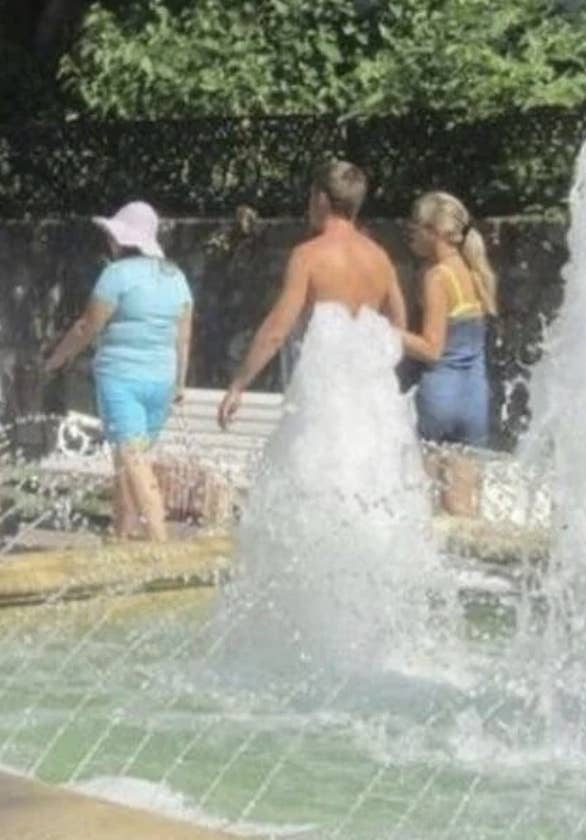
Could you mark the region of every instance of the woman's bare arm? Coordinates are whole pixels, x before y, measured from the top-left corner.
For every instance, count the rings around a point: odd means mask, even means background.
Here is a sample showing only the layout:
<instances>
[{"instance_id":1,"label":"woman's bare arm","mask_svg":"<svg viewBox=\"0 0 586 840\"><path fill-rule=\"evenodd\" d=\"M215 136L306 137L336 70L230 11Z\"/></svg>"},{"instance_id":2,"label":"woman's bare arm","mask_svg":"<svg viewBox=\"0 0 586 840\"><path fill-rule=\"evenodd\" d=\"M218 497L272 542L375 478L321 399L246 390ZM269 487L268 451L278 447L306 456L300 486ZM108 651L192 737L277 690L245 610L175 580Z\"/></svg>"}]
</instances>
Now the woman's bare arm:
<instances>
[{"instance_id":1,"label":"woman's bare arm","mask_svg":"<svg viewBox=\"0 0 586 840\"><path fill-rule=\"evenodd\" d=\"M430 363L438 361L444 351L447 330L448 308L447 294L436 269L432 269L425 273L423 284L423 323L421 335L405 331L402 335L406 354L422 361Z\"/></svg>"},{"instance_id":2,"label":"woman's bare arm","mask_svg":"<svg viewBox=\"0 0 586 840\"><path fill-rule=\"evenodd\" d=\"M86 349L103 329L112 316L114 309L113 305L92 297L83 315L71 327L59 343L45 363L45 370L49 372L58 369L68 362L73 361L82 351Z\"/></svg>"},{"instance_id":3,"label":"woman's bare arm","mask_svg":"<svg viewBox=\"0 0 586 840\"><path fill-rule=\"evenodd\" d=\"M186 304L179 318L177 328L176 348L177 358L177 374L176 381L177 397L180 398L185 387L186 379L188 370L193 331L193 319L194 321L193 306L190 304Z\"/></svg>"}]
</instances>

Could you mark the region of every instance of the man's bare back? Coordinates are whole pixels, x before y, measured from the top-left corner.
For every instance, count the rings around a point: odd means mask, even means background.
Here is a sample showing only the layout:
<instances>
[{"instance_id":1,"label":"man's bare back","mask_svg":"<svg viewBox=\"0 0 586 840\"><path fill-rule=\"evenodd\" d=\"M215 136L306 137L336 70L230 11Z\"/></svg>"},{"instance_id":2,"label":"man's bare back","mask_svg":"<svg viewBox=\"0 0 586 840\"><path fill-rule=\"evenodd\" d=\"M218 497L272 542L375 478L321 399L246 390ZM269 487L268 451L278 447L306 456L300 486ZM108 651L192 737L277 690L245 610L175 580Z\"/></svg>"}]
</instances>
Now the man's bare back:
<instances>
[{"instance_id":1,"label":"man's bare back","mask_svg":"<svg viewBox=\"0 0 586 840\"><path fill-rule=\"evenodd\" d=\"M317 302L324 301L339 302L355 314L363 305L388 316L394 325L403 329L405 325L405 310L394 267L385 251L368 237L356 229L352 224L342 220L337 220L323 232L310 241L299 246L293 254L292 259L304 264L307 275L306 306L310 307Z\"/></svg>"},{"instance_id":2,"label":"man's bare back","mask_svg":"<svg viewBox=\"0 0 586 840\"><path fill-rule=\"evenodd\" d=\"M355 219L366 193L366 177L358 168L347 162L334 161L322 168L314 179L309 201L309 218L312 229L318 233L313 239L295 248L288 261L282 290L276 302L256 333L250 348L219 408L218 417L220 425L224 428L237 411L242 393L284 344L302 313L307 313L320 302L337 302L354 315L364 306L385 315L393 326L404 330L406 326L405 306L393 265L383 249L355 228Z\"/></svg>"}]
</instances>

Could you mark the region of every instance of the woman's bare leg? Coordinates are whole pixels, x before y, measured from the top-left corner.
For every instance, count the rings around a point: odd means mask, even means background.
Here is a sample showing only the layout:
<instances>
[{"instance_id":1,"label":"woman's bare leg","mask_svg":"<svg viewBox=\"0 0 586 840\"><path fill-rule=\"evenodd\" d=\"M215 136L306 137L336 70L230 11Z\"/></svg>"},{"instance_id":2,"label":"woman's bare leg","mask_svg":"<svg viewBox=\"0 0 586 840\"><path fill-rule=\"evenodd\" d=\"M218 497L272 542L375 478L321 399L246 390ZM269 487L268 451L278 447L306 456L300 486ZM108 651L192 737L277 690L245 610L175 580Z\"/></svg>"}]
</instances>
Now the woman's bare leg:
<instances>
[{"instance_id":1,"label":"woman's bare leg","mask_svg":"<svg viewBox=\"0 0 586 840\"><path fill-rule=\"evenodd\" d=\"M119 446L117 456L119 467L124 475L135 507L142 517L147 534L150 539L157 542L163 542L167 540L167 530L165 522L165 513L163 501L158 482L145 451L139 445L128 443Z\"/></svg>"},{"instance_id":2,"label":"woman's bare leg","mask_svg":"<svg viewBox=\"0 0 586 840\"><path fill-rule=\"evenodd\" d=\"M443 467L443 488L441 496L443 509L448 513L456 516L477 517L479 513L481 484L481 472L478 461L469 455L451 453L445 456Z\"/></svg>"},{"instance_id":3,"label":"woman's bare leg","mask_svg":"<svg viewBox=\"0 0 586 840\"><path fill-rule=\"evenodd\" d=\"M427 444L425 448L423 458L425 470L430 480L432 496L432 508L435 513L442 507L442 491L444 478L443 457L441 450L436 444Z\"/></svg>"},{"instance_id":4,"label":"woman's bare leg","mask_svg":"<svg viewBox=\"0 0 586 840\"><path fill-rule=\"evenodd\" d=\"M129 481L124 467L117 451L114 457L115 476L114 495L114 533L120 539L128 539L140 535L142 530L139 513L135 504Z\"/></svg>"}]
</instances>

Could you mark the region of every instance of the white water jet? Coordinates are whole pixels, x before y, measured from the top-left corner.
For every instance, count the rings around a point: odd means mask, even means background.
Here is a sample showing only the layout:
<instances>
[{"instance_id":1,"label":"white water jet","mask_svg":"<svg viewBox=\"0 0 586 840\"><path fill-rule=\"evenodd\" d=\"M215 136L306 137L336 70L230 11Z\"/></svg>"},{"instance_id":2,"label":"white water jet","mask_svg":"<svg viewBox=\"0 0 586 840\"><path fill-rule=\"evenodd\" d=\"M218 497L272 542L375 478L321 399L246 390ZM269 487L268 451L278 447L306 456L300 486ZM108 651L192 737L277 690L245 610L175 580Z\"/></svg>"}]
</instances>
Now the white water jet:
<instances>
[{"instance_id":1,"label":"white water jet","mask_svg":"<svg viewBox=\"0 0 586 840\"><path fill-rule=\"evenodd\" d=\"M415 657L420 660L437 647L438 627L432 630L433 616L428 595L441 592L443 574L431 540L431 515L426 482L408 399L400 394L394 369L401 355L400 335L382 316L364 306L355 317L338 303L319 303L313 312L287 396L284 420L270 441L238 534L239 577L228 592L229 612L242 611L233 648L240 661L278 668L289 674L300 666L315 670L375 672L386 666L412 670Z\"/></svg>"},{"instance_id":2,"label":"white water jet","mask_svg":"<svg viewBox=\"0 0 586 840\"><path fill-rule=\"evenodd\" d=\"M562 273L565 283L564 300L546 341L543 356L533 372L530 388L532 419L529 434L521 449L525 457L541 457L552 464L552 491L556 510L555 523L556 560L567 559L570 566L584 565L583 547L586 541L586 440L583 430L586 411L586 143L578 158L574 183L570 195L571 224L568 236L569 260Z\"/></svg>"},{"instance_id":3,"label":"white water jet","mask_svg":"<svg viewBox=\"0 0 586 840\"><path fill-rule=\"evenodd\" d=\"M546 735L552 746L566 742L583 748L586 743L585 708L582 694L586 671L585 641L586 637L586 438L583 431L586 407L586 143L578 156L574 181L570 196L571 223L568 237L569 259L563 270L565 285L563 303L546 339L543 356L533 372L530 388L531 424L526 438L520 446L520 456L532 465L549 485L552 501L552 548L548 568L543 571L536 593L541 601L541 629L536 631L536 624L530 610L526 611L519 636L521 644L530 650L530 676L535 689L536 706L543 717Z\"/></svg>"}]
</instances>

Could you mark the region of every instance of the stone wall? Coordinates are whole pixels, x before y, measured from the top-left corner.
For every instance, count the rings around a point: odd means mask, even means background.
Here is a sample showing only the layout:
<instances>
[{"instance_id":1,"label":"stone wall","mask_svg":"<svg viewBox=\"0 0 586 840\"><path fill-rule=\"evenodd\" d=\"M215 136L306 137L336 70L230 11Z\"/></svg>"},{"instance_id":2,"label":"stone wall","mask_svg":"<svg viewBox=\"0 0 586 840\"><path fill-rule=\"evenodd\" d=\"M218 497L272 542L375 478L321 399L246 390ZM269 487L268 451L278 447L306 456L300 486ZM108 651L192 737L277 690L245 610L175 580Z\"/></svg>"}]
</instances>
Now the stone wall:
<instances>
[{"instance_id":1,"label":"stone wall","mask_svg":"<svg viewBox=\"0 0 586 840\"><path fill-rule=\"evenodd\" d=\"M40 372L40 360L67 323L80 312L105 258L103 238L86 219L0 222L0 371L4 370L0 398L4 414L12 417L41 411L90 410L93 399L86 358L72 369L46 383ZM304 223L299 220L258 220L252 211L239 210L236 220L183 219L165 222L163 236L167 253L182 266L195 290L200 318L190 377L193 385L224 387L249 338L277 290L287 251L304 236ZM566 259L565 224L530 218L487 219L482 225L499 278L501 314L492 332L489 359L493 389L493 443L496 448L510 449L528 421L527 386L532 363L539 357L544 327L554 316L562 296L561 267ZM413 313L416 299L415 264L407 248L403 222L378 219L368 221L364 227L389 250L396 264ZM280 388L279 366L274 364L257 387Z\"/></svg>"}]
</instances>

